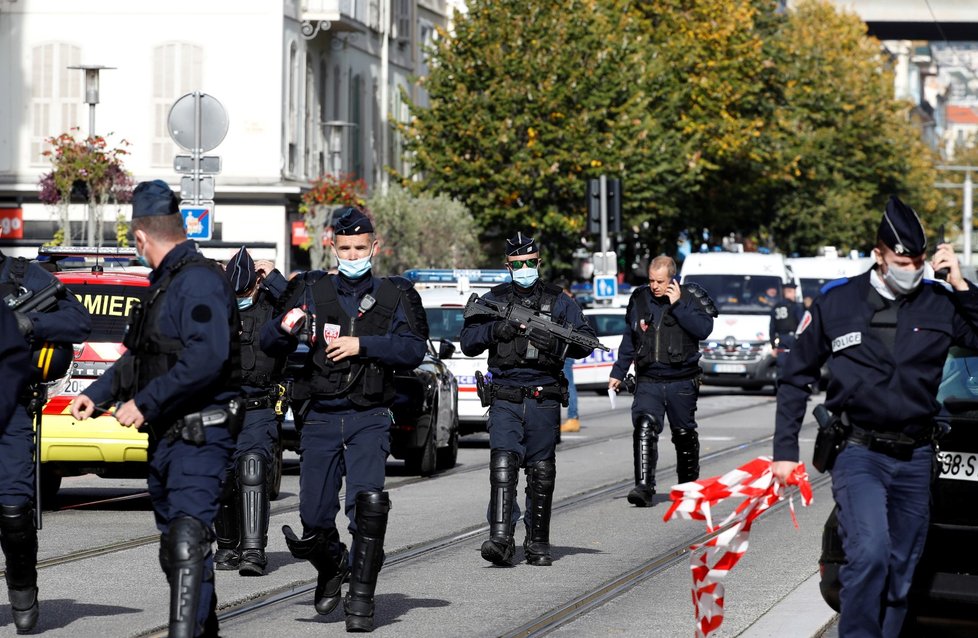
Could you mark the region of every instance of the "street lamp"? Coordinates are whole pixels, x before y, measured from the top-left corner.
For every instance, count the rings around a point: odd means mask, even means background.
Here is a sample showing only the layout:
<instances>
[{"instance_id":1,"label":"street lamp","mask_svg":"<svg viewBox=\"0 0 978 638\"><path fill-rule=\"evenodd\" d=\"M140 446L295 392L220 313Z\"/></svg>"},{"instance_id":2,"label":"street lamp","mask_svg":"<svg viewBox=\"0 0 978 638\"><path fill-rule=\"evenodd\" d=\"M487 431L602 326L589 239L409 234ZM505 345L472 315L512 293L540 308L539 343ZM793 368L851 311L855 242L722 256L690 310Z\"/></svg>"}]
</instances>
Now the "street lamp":
<instances>
[{"instance_id":1,"label":"street lamp","mask_svg":"<svg viewBox=\"0 0 978 638\"><path fill-rule=\"evenodd\" d=\"M78 66L69 66L68 69L77 69L85 71L85 101L89 106L89 136L94 138L95 132L95 105L99 103L99 74L101 70L113 70L117 67L110 67L99 65L82 65Z\"/></svg>"}]
</instances>

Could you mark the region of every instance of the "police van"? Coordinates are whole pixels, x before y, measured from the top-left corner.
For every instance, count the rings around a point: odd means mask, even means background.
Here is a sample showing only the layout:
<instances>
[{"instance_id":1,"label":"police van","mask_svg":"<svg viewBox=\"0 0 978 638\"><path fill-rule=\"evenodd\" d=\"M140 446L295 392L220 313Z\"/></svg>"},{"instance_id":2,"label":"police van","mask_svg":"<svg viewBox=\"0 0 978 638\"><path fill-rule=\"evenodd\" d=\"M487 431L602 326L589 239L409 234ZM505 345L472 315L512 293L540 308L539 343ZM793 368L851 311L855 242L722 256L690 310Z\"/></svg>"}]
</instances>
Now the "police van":
<instances>
[{"instance_id":1,"label":"police van","mask_svg":"<svg viewBox=\"0 0 978 638\"><path fill-rule=\"evenodd\" d=\"M681 283L695 283L706 289L719 311L719 316L715 319L713 332L699 345L702 356L700 360L704 383L757 389L776 383L776 362L770 339L770 323L772 308L782 297L782 286L790 281L797 284L786 265L782 254L714 252L690 254L684 261L681 272Z\"/></svg>"},{"instance_id":2,"label":"police van","mask_svg":"<svg viewBox=\"0 0 978 638\"><path fill-rule=\"evenodd\" d=\"M455 377L458 385L458 405L459 431L462 435L485 430L487 408L483 408L476 392L475 371L487 371L488 352L483 353L475 357L467 357L461 353L460 335L464 322L463 312L465 304L473 292L480 296L496 285L510 281L509 271L501 269L480 270L476 269L418 269L407 271L402 275L413 282L421 297L428 319L430 339L435 342L442 340L452 341L456 348L455 355L444 361Z\"/></svg>"},{"instance_id":3,"label":"police van","mask_svg":"<svg viewBox=\"0 0 978 638\"><path fill-rule=\"evenodd\" d=\"M799 300L816 298L825 284L836 279L855 276L863 273L870 269L876 261L871 257L846 258L826 256L810 257L789 258L785 260L800 283Z\"/></svg>"}]
</instances>

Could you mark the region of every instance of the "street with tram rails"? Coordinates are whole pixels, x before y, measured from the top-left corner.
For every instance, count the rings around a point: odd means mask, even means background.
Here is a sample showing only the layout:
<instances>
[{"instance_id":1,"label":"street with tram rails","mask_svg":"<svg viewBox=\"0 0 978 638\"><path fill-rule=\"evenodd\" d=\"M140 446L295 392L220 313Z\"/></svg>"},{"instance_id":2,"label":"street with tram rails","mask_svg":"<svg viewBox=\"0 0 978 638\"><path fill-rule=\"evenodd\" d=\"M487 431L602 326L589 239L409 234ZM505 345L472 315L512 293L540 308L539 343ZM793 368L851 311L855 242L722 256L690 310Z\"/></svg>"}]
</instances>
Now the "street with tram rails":
<instances>
[{"instance_id":1,"label":"street with tram rails","mask_svg":"<svg viewBox=\"0 0 978 638\"><path fill-rule=\"evenodd\" d=\"M388 486L393 504L386 546L387 558L378 583L375 633L382 636L689 636L695 629L687 546L707 539L702 521L662 521L668 505L668 488L675 482L674 451L667 438L661 447L655 508L635 509L624 498L632 485L630 396L622 394L611 411L607 397L586 393L580 399L583 426L579 434L564 434L558 453L552 534L554 565L548 568L490 566L480 556L478 548L489 532L486 524L488 441L485 435L463 437L457 468L424 479L408 475L400 461L388 462ZM165 636L167 586L155 563L159 540L143 481L66 477L57 502L49 504L40 538L39 577L42 613L37 631L50 636ZM798 529L793 526L786 501L764 514L754 527L748 552L726 579L725 621L716 636L817 635L835 614L819 598L814 584L822 525L833 503L827 479L812 470L814 501L807 509L794 497ZM298 524L298 459L287 456L280 498L272 504L267 576L247 579L234 572L216 572L222 636L314 636L344 632L342 608L320 617L312 607L313 573L308 564L291 558L280 531L282 524ZM702 445L702 477L718 476L760 455L770 455L775 403L771 393L703 387L698 413ZM814 425L809 417L802 433L803 458L810 456ZM721 521L729 506L714 512L714 520ZM517 526L517 545L522 541L523 524Z\"/></svg>"}]
</instances>

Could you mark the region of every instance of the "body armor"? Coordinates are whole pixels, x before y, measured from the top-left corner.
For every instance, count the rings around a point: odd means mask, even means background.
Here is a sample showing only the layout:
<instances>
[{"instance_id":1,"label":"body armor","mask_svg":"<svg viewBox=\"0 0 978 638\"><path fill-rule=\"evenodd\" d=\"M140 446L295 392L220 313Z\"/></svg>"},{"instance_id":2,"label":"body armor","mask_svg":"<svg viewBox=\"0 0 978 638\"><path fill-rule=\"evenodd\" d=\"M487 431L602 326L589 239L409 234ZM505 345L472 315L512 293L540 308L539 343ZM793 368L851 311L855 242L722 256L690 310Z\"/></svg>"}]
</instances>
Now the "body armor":
<instances>
[{"instance_id":1,"label":"body armor","mask_svg":"<svg viewBox=\"0 0 978 638\"><path fill-rule=\"evenodd\" d=\"M518 335L512 341L496 343L490 350L488 361L489 367L504 370L515 368L535 368L553 372L554 377L563 367L565 361L550 352L541 351L532 345L526 336ZM517 296L511 283L497 285L490 292L497 299L504 300L508 304L523 304L532 309L550 317L558 297L562 292L561 288L549 283L543 283L535 288L533 295L523 298Z\"/></svg>"},{"instance_id":2,"label":"body armor","mask_svg":"<svg viewBox=\"0 0 978 638\"><path fill-rule=\"evenodd\" d=\"M682 365L693 355L699 351L699 341L695 339L679 325L669 306L664 307L657 324L654 320L652 309L653 300L651 291L647 286L638 292L636 308L639 312L637 319L644 321L645 330L638 325L631 327L635 334L637 346L634 359L636 369L642 370L655 363L676 366ZM689 300L691 292L684 286L681 295L681 301Z\"/></svg>"},{"instance_id":3,"label":"body armor","mask_svg":"<svg viewBox=\"0 0 978 638\"><path fill-rule=\"evenodd\" d=\"M326 358L326 332L332 330L334 336L365 336L382 336L390 333L394 313L401 293L393 282L384 277L377 289L375 303L356 318L349 317L339 301L331 275L325 275L311 286L317 334L311 358L301 379L295 380L293 398L300 399L317 396L327 398L346 397L357 406L372 407L389 403L394 397L393 370L389 367L368 359L353 357L334 362Z\"/></svg>"},{"instance_id":4,"label":"body armor","mask_svg":"<svg viewBox=\"0 0 978 638\"><path fill-rule=\"evenodd\" d=\"M250 308L239 312L241 319L240 344L242 375L242 382L247 385L258 387L267 387L277 380L278 376L284 368L286 358L282 357L275 358L268 355L259 347L259 333L261 326L274 316L274 307L268 300L263 292Z\"/></svg>"}]
</instances>

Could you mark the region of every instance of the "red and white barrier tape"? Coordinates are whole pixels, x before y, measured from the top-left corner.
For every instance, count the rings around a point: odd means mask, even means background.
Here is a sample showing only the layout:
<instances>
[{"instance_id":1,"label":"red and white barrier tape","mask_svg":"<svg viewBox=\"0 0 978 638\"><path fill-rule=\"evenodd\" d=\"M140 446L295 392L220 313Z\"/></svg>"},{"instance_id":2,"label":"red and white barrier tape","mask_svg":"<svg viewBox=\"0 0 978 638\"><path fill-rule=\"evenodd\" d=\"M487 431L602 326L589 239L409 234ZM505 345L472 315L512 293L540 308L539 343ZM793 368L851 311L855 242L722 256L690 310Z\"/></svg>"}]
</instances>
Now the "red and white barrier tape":
<instances>
[{"instance_id":1,"label":"red and white barrier tape","mask_svg":"<svg viewBox=\"0 0 978 638\"><path fill-rule=\"evenodd\" d=\"M670 494L673 503L664 516L665 521L677 518L705 520L708 533L730 526L705 544L692 546L690 559L693 581L692 595L696 616L696 638L706 638L715 632L723 622L724 587L721 581L747 551L750 530L754 520L770 507L784 498L784 487L773 477L771 457L759 457L724 475L680 484L673 487ZM804 507L812 502L812 491L804 464L799 464L787 481L787 486L798 486ZM738 497L744 499L723 522L714 527L710 508L727 499ZM789 495L789 503L792 519L797 528L793 500Z\"/></svg>"}]
</instances>

